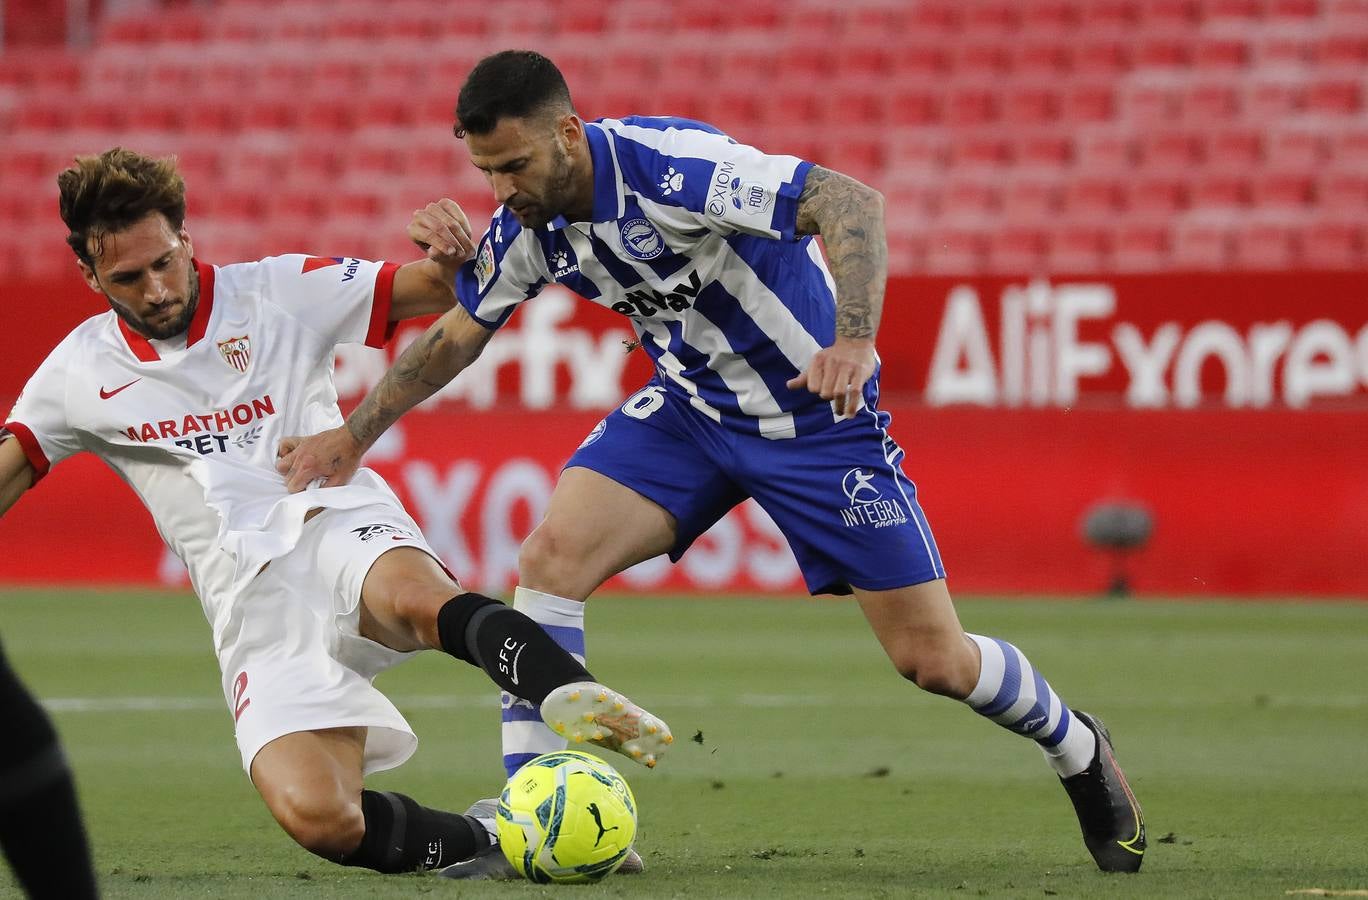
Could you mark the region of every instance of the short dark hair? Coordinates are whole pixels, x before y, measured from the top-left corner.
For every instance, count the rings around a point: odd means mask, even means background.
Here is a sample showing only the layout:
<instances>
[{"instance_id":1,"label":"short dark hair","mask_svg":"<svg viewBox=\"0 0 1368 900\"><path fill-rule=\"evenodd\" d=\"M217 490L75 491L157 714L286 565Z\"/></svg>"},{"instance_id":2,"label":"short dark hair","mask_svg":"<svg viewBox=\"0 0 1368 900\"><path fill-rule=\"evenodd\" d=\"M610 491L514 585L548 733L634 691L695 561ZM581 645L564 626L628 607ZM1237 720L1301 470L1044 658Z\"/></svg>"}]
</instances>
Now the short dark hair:
<instances>
[{"instance_id":1,"label":"short dark hair","mask_svg":"<svg viewBox=\"0 0 1368 900\"><path fill-rule=\"evenodd\" d=\"M186 207L184 181L177 169L175 157L155 159L118 146L96 156L77 156L74 165L58 174L60 216L69 229L67 241L79 259L91 266L102 252L103 236L119 231L137 222L150 213L159 211L178 232L184 223ZM92 237L96 245L93 254L89 245Z\"/></svg>"},{"instance_id":2,"label":"short dark hair","mask_svg":"<svg viewBox=\"0 0 1368 900\"><path fill-rule=\"evenodd\" d=\"M553 107L560 107L573 112L569 89L560 71L551 60L532 50L506 50L484 58L471 71L460 91L456 111L455 133L461 138L466 133L482 135L492 132L502 118L520 118L541 113Z\"/></svg>"}]
</instances>

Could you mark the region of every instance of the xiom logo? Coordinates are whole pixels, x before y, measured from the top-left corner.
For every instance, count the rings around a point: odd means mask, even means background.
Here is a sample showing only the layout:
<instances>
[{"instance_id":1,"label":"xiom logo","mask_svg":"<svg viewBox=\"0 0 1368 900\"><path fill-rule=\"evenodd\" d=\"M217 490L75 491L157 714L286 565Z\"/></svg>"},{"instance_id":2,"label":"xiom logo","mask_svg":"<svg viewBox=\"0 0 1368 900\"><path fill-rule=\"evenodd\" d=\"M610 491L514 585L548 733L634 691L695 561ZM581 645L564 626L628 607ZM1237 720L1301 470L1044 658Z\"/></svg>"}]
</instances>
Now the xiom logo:
<instances>
[{"instance_id":1,"label":"xiom logo","mask_svg":"<svg viewBox=\"0 0 1368 900\"><path fill-rule=\"evenodd\" d=\"M846 472L842 480L842 490L848 501L848 506L840 511L843 524L847 527L863 526L886 527L905 524L908 520L905 510L894 500L885 499L881 491L874 483L875 471L857 467Z\"/></svg>"}]
</instances>

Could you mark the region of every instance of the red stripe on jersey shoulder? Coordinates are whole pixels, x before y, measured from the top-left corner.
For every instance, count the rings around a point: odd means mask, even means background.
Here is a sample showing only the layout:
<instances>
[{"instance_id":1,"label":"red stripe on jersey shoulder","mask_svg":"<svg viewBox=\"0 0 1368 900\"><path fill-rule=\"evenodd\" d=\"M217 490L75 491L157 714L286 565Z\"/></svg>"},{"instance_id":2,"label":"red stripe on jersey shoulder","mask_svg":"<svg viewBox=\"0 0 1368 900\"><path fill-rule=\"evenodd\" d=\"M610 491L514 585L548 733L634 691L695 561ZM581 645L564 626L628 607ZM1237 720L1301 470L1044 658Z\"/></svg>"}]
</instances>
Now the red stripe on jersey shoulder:
<instances>
[{"instance_id":1,"label":"red stripe on jersey shoulder","mask_svg":"<svg viewBox=\"0 0 1368 900\"><path fill-rule=\"evenodd\" d=\"M307 257L302 264L301 274L341 264L344 258L314 257Z\"/></svg>"},{"instance_id":2,"label":"red stripe on jersey shoulder","mask_svg":"<svg viewBox=\"0 0 1368 900\"><path fill-rule=\"evenodd\" d=\"M18 422L6 422L0 431L7 432L15 437L29 462L35 471L33 481L35 485L50 469L50 463L37 440L28 427Z\"/></svg>"},{"instance_id":3,"label":"red stripe on jersey shoulder","mask_svg":"<svg viewBox=\"0 0 1368 900\"><path fill-rule=\"evenodd\" d=\"M387 262L381 265L376 277L370 322L365 342L367 346L378 348L384 347L392 337L398 324L390 321L392 305L393 282L400 265L395 263Z\"/></svg>"}]
</instances>

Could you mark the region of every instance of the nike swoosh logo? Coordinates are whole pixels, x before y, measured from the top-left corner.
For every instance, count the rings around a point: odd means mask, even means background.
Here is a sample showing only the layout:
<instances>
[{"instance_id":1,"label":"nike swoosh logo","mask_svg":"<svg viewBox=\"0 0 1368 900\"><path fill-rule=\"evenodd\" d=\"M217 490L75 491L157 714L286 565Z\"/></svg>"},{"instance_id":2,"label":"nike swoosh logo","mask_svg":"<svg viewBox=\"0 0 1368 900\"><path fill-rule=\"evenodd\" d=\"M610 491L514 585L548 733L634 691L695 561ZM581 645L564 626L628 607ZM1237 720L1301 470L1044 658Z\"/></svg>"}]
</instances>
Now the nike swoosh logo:
<instances>
[{"instance_id":1,"label":"nike swoosh logo","mask_svg":"<svg viewBox=\"0 0 1368 900\"><path fill-rule=\"evenodd\" d=\"M137 378L124 385L108 391L102 387L99 389L99 395L101 399L109 399L141 380L141 378Z\"/></svg>"},{"instance_id":2,"label":"nike swoosh logo","mask_svg":"<svg viewBox=\"0 0 1368 900\"><path fill-rule=\"evenodd\" d=\"M527 646L525 642L518 650L514 657L511 667L511 673L510 677L512 682L516 687L520 685L518 677L518 661L523 651Z\"/></svg>"}]
</instances>

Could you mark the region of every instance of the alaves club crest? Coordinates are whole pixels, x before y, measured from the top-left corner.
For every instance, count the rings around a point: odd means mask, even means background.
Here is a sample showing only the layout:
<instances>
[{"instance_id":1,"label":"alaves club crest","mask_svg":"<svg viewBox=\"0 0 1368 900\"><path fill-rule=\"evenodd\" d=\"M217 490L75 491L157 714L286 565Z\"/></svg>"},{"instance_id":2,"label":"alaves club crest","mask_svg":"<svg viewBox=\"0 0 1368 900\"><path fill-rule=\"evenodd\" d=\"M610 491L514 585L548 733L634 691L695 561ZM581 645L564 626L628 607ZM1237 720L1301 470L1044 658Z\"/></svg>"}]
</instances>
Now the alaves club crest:
<instances>
[{"instance_id":1,"label":"alaves club crest","mask_svg":"<svg viewBox=\"0 0 1368 900\"><path fill-rule=\"evenodd\" d=\"M237 371L244 373L250 363L251 349L249 336L244 335L217 342L217 346L224 360Z\"/></svg>"}]
</instances>

